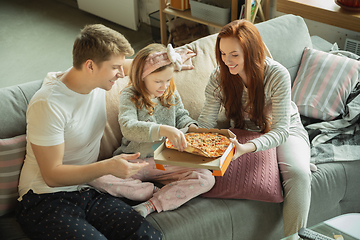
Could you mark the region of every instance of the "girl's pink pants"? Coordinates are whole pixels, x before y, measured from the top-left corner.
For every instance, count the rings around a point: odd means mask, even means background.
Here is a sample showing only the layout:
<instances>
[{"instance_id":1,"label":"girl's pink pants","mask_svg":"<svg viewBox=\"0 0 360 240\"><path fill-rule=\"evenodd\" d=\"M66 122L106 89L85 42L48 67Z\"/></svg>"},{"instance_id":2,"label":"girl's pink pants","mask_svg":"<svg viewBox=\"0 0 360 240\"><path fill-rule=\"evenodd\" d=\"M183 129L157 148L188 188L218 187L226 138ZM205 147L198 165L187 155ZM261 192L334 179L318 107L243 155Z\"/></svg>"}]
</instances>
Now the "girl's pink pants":
<instances>
[{"instance_id":1,"label":"girl's pink pants","mask_svg":"<svg viewBox=\"0 0 360 240\"><path fill-rule=\"evenodd\" d=\"M176 166L164 165L165 171L157 169L153 158L147 158L143 161L149 162L148 166L142 169L135 175L129 178L125 179L118 178L112 175L106 175L95 180L89 183L92 186L101 191L106 192L114 196L127 198L131 200L140 201L144 201L151 200L158 212L176 209L184 203L197 196L210 190L215 185L215 179L211 171L204 169L187 168ZM158 182L164 185L161 189L157 191L153 183L148 181ZM139 161L138 159L133 161Z\"/></svg>"}]
</instances>

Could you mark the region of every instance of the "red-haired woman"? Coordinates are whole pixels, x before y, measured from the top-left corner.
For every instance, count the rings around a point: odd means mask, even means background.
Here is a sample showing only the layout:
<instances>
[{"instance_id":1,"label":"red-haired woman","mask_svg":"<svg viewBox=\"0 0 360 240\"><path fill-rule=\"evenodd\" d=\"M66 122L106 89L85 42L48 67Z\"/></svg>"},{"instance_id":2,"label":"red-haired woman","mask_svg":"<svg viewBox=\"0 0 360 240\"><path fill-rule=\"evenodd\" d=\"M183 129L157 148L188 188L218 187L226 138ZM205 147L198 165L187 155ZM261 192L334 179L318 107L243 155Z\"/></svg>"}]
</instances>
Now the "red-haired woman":
<instances>
[{"instance_id":1,"label":"red-haired woman","mask_svg":"<svg viewBox=\"0 0 360 240\"><path fill-rule=\"evenodd\" d=\"M230 119L231 127L256 131L265 133L259 137L244 144L240 144L235 140L236 149L235 158L245 153L261 151L276 147L278 161L283 180L284 194L283 219L285 237L295 233L302 227L306 227L311 194L310 150L308 135L301 122L297 107L291 100L291 82L289 73L285 67L267 56L267 50L257 29L253 24L245 20L236 20L224 26L218 34L215 49L218 67L212 73L205 91L206 98L204 106L198 120L200 127L211 128L215 126L220 107L224 105L226 118Z\"/></svg>"}]
</instances>

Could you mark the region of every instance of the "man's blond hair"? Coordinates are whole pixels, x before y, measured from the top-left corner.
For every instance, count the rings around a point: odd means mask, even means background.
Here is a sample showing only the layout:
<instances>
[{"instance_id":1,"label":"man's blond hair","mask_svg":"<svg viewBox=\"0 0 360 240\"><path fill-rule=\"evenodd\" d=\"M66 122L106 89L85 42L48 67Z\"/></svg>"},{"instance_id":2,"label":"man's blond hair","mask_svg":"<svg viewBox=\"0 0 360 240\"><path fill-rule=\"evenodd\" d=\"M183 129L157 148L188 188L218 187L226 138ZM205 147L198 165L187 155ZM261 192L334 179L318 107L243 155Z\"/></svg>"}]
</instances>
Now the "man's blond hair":
<instances>
[{"instance_id":1,"label":"man's blond hair","mask_svg":"<svg viewBox=\"0 0 360 240\"><path fill-rule=\"evenodd\" d=\"M101 63L110 59L114 55L120 55L131 56L134 54L134 50L131 46L127 39L120 33L101 24L95 24L91 25L88 25L84 27L76 38L73 47L73 65L76 69L80 69L83 63L90 59L96 63L97 65L101 65Z\"/></svg>"}]
</instances>

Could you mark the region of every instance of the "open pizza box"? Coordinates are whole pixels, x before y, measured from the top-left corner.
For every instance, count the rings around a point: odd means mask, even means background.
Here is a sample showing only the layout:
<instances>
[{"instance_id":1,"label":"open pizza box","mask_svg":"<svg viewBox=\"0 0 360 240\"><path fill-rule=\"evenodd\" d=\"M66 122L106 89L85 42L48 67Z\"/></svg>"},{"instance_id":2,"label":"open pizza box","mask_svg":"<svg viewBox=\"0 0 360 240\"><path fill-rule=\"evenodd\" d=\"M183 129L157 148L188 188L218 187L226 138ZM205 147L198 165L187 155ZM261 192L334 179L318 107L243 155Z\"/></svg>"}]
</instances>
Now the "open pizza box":
<instances>
[{"instance_id":1,"label":"open pizza box","mask_svg":"<svg viewBox=\"0 0 360 240\"><path fill-rule=\"evenodd\" d=\"M211 158L180 151L173 149L166 148L165 143L162 143L154 152L154 158L156 165L157 169L165 170L163 165L170 165L186 167L193 168L200 168L213 170L213 176L223 176L235 152L235 147L233 143L230 143L224 154L220 157L216 158ZM227 129L216 129L196 128L190 127L186 132L206 132L219 133L224 135L230 138L236 138L234 133Z\"/></svg>"}]
</instances>

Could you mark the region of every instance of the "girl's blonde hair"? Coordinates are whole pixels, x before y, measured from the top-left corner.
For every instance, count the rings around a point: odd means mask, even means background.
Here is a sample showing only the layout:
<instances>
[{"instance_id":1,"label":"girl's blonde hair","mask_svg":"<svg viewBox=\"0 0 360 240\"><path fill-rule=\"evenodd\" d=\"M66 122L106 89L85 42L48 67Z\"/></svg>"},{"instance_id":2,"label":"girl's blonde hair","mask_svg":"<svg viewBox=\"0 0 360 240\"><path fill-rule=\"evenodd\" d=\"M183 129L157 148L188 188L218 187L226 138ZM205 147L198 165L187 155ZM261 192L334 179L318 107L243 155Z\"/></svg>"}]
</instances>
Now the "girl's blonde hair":
<instances>
[{"instance_id":1,"label":"girl's blonde hair","mask_svg":"<svg viewBox=\"0 0 360 240\"><path fill-rule=\"evenodd\" d=\"M74 68L80 70L83 63L90 59L99 66L105 61L109 60L113 55L118 55L122 54L126 56L132 56L134 53L134 51L130 44L124 36L118 32L105 26L101 24L94 24L92 25L88 25L83 28L75 40L73 47L73 64Z\"/></svg>"},{"instance_id":2,"label":"girl's blonde hair","mask_svg":"<svg viewBox=\"0 0 360 240\"><path fill-rule=\"evenodd\" d=\"M144 70L145 63L149 55L153 53L160 52L166 52L167 50L165 46L161 44L154 43L149 45L138 52L135 56L133 60L130 68L129 79L130 79L129 86L132 86L134 89L132 100L138 109L145 107L148 111L149 115L153 115L154 111L155 111L156 103L152 102L150 98L144 82L142 77ZM177 98L175 103L171 103L171 99L174 94L175 90L175 84L173 78L171 78L169 87L165 91L165 92L162 96L158 98L162 106L169 108L177 104L178 103ZM169 64L161 67L152 72L153 73L162 71L169 67L174 67L173 63Z\"/></svg>"}]
</instances>

